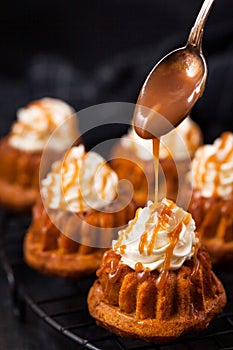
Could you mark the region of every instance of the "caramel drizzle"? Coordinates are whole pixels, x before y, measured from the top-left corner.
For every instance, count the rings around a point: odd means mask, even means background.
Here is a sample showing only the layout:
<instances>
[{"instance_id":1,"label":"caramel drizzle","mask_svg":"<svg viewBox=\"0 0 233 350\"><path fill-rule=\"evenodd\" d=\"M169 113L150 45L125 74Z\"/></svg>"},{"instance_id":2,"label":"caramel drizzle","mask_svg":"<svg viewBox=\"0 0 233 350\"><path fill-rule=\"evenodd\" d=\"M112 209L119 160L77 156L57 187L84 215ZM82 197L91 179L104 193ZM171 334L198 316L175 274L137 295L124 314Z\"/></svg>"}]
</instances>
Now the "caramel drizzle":
<instances>
[{"instance_id":1,"label":"caramel drizzle","mask_svg":"<svg viewBox=\"0 0 233 350\"><path fill-rule=\"evenodd\" d=\"M154 138L152 141L153 145L153 149L154 163L155 181L155 195L154 202L157 203L158 203L158 188L159 166L159 155L160 139L158 138Z\"/></svg>"},{"instance_id":2,"label":"caramel drizzle","mask_svg":"<svg viewBox=\"0 0 233 350\"><path fill-rule=\"evenodd\" d=\"M109 281L110 279L111 283L115 283L119 278L121 273L121 264L119 264L119 262L115 259L114 259L110 261L110 266Z\"/></svg>"},{"instance_id":3,"label":"caramel drizzle","mask_svg":"<svg viewBox=\"0 0 233 350\"><path fill-rule=\"evenodd\" d=\"M84 153L79 159L74 159L70 160L69 157L71 150L70 151L67 155L66 160L63 162L61 171L62 175L62 180L61 180L63 183L63 177L68 171L71 162L71 160L74 166L74 172L73 172L71 180L64 187L62 184L62 187L64 195L68 192L68 190L78 183L79 185L82 181L85 174L85 165L84 167L85 158L87 157L88 153ZM101 187L100 191L100 195L102 199L104 198L105 190L108 180L109 175L111 174L111 170L109 166L107 166L105 161L102 162L102 163L97 166L99 167L106 166L106 172L103 174L102 179ZM78 189L78 196L79 200L80 212L84 212L84 199L83 199L81 186L78 186L77 191ZM96 172L95 172L92 177L91 181L89 183L90 189L89 187L89 192L91 192L93 185L95 180Z\"/></svg>"},{"instance_id":4,"label":"caramel drizzle","mask_svg":"<svg viewBox=\"0 0 233 350\"><path fill-rule=\"evenodd\" d=\"M218 197L218 193L217 188L219 187L220 183L220 175L221 165L226 162L229 161L233 154L233 148L229 148L229 150L226 154L224 158L220 160L219 157L219 152L223 151L226 149L228 138L232 136L230 132L226 132L221 135L221 141L215 154L214 154L210 156L206 159L205 166L204 170L202 174L199 174L199 172L196 173L196 177L195 179L197 184L200 176L201 176L201 183L204 183L206 177L207 167L209 163L214 163L216 167L216 174L214 180L214 185L215 191L213 195L214 197Z\"/></svg>"},{"instance_id":5,"label":"caramel drizzle","mask_svg":"<svg viewBox=\"0 0 233 350\"><path fill-rule=\"evenodd\" d=\"M170 207L164 206L160 215L159 214L158 222L157 226L154 228L151 240L148 245L147 250L147 255L151 255L153 251L154 246L157 238L158 233L160 229L164 229L169 220L171 215L172 215L172 209L174 206L175 205L171 202L170 201L169 206Z\"/></svg>"},{"instance_id":6,"label":"caramel drizzle","mask_svg":"<svg viewBox=\"0 0 233 350\"><path fill-rule=\"evenodd\" d=\"M183 219L176 226L169 234L169 239L170 243L166 250L165 254L165 258L161 273L157 279L156 283L157 289L163 289L167 280L169 273L171 261L175 247L179 240L179 236L182 229L183 225L187 225L191 218L191 214L187 213ZM172 214L172 209L175 204L170 201L169 206L164 206L160 215L158 219L158 223L154 229L151 239L149 243L147 242L148 234L147 229L142 235L139 244L139 250L140 254L143 254L147 245L147 254L148 256L152 254L159 230L165 228ZM146 228L148 229L154 218L152 214L146 224ZM141 269L141 264L140 267L136 264L135 266L135 270Z\"/></svg>"},{"instance_id":7,"label":"caramel drizzle","mask_svg":"<svg viewBox=\"0 0 233 350\"><path fill-rule=\"evenodd\" d=\"M53 115L50 113L48 108L44 105L43 101L39 100L38 100L30 103L27 108L30 108L31 106L35 106L39 108L45 115L49 125L49 130L54 130L56 127L57 126L53 119Z\"/></svg>"},{"instance_id":8,"label":"caramel drizzle","mask_svg":"<svg viewBox=\"0 0 233 350\"><path fill-rule=\"evenodd\" d=\"M54 122L52 113L50 113L48 107L47 109L43 102L44 101L37 100L39 101L34 101L29 104L25 107L25 109L29 109L30 107L34 106L38 107L45 116L46 120L47 118L48 126L48 130L47 132L48 134L54 130L57 126L58 125ZM22 136L25 131L28 132L34 131L35 129L34 125L32 124L27 124L23 122L17 121L16 123L22 124L24 129L19 132L14 131L10 134L12 134L12 136L18 136L16 135ZM42 138L42 135L38 134L38 138Z\"/></svg>"},{"instance_id":9,"label":"caramel drizzle","mask_svg":"<svg viewBox=\"0 0 233 350\"><path fill-rule=\"evenodd\" d=\"M146 230L145 231L141 236L139 244L139 250L140 254L144 254L145 248L147 248L147 254L148 256L152 254L153 250L157 237L157 235L160 229L164 229L169 220L169 219L172 214L172 208L174 207L174 203L170 201L168 206L164 205L159 207L155 204L153 206L153 211L146 223L145 226ZM154 222L154 213L160 209L162 206L162 210L158 218L158 222L153 231L153 233L150 242L147 241L148 236L148 232L150 228L150 224Z\"/></svg>"},{"instance_id":10,"label":"caramel drizzle","mask_svg":"<svg viewBox=\"0 0 233 350\"><path fill-rule=\"evenodd\" d=\"M194 259L194 265L191 275L191 279L196 277L197 274L199 270L200 266L200 262L198 258L198 252L201 245L200 241L198 242L197 242L194 248L193 261ZM198 236L197 232L196 235L197 236Z\"/></svg>"},{"instance_id":11,"label":"caramel drizzle","mask_svg":"<svg viewBox=\"0 0 233 350\"><path fill-rule=\"evenodd\" d=\"M53 192L53 187L57 185L56 184L55 175L54 177L52 173L51 176L51 182L49 186L48 187L46 202L49 207L51 205L54 193Z\"/></svg>"},{"instance_id":12,"label":"caramel drizzle","mask_svg":"<svg viewBox=\"0 0 233 350\"><path fill-rule=\"evenodd\" d=\"M145 232L141 235L139 245L139 251L141 255L144 253L144 250L147 243L148 233L149 232Z\"/></svg>"},{"instance_id":13,"label":"caramel drizzle","mask_svg":"<svg viewBox=\"0 0 233 350\"><path fill-rule=\"evenodd\" d=\"M106 170L102 177L102 184L100 192L100 196L102 200L103 199L105 198L105 192L108 180L108 178L111 174L111 168L107 165L105 161L103 161L100 165L99 163L99 168L101 168L105 166L105 170ZM93 181L94 183L94 180Z\"/></svg>"},{"instance_id":14,"label":"caramel drizzle","mask_svg":"<svg viewBox=\"0 0 233 350\"><path fill-rule=\"evenodd\" d=\"M141 262L139 262L135 264L135 269L137 280L140 282L142 282L147 279L150 273L150 269L148 268L144 268Z\"/></svg>"},{"instance_id":15,"label":"caramel drizzle","mask_svg":"<svg viewBox=\"0 0 233 350\"><path fill-rule=\"evenodd\" d=\"M169 233L169 237L170 243L165 253L165 258L163 266L162 271L159 276L156 282L156 285L158 289L163 289L167 280L170 268L171 259L173 254L174 249L179 239L179 235L182 229L183 222L180 222L174 230Z\"/></svg>"},{"instance_id":16,"label":"caramel drizzle","mask_svg":"<svg viewBox=\"0 0 233 350\"><path fill-rule=\"evenodd\" d=\"M128 225L124 230L119 231L119 236L117 242L115 244L114 249L116 249L116 250L120 248L122 244L123 239L125 238L127 241L128 237L128 236L136 222L137 222L139 214L140 209L139 207L136 211L134 219L131 220Z\"/></svg>"},{"instance_id":17,"label":"caramel drizzle","mask_svg":"<svg viewBox=\"0 0 233 350\"><path fill-rule=\"evenodd\" d=\"M158 290L164 289L166 283L169 276L171 261L173 254L175 248L179 240L180 233L182 230L183 224L187 225L191 218L191 214L187 213L184 217L168 235L170 242L165 252L165 257L161 272L160 273L156 280L156 286ZM152 238L147 248L147 255L151 254L150 249L153 249L154 241L155 243L157 233L159 230L159 228L164 228L172 214L171 208L176 204L170 201L169 206L164 205L162 209L161 215L159 217L159 222L153 232ZM109 282L114 283L120 278L121 273L121 269L124 265L120 264L118 259L114 258L114 256L110 259L109 255L106 261L107 255L103 261L103 265L110 264ZM136 263L134 268L136 273L137 281L142 282L147 279L151 272L149 268L145 268L141 262ZM200 247L200 242L198 242L193 249L194 249L194 265L193 270L191 275L192 279L197 273L200 267L200 263L197 257L198 251ZM148 232L144 232L141 238L139 245L141 255L144 251L147 243ZM119 245L121 254L123 253L126 248L126 245ZM147 222L148 224L151 219L151 216Z\"/></svg>"}]
</instances>

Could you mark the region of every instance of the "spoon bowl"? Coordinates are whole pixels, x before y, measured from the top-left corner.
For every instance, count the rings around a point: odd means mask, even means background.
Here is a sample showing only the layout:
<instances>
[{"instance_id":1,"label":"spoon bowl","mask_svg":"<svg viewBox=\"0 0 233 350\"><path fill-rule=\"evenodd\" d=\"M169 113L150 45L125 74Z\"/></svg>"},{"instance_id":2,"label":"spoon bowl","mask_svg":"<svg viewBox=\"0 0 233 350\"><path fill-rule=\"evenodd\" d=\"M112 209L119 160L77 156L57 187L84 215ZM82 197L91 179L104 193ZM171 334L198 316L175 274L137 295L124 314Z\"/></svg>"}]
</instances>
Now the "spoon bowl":
<instances>
[{"instance_id":1,"label":"spoon bowl","mask_svg":"<svg viewBox=\"0 0 233 350\"><path fill-rule=\"evenodd\" d=\"M207 76L207 67L205 59L202 52L202 46L203 28L211 7L215 0L205 0L194 25L190 33L187 43L184 47L174 50L157 63L148 76L143 85L139 95L134 113L134 119L133 121L136 132L143 138L148 139L158 138L172 130L175 127L189 114L193 106L203 93Z\"/></svg>"}]
</instances>

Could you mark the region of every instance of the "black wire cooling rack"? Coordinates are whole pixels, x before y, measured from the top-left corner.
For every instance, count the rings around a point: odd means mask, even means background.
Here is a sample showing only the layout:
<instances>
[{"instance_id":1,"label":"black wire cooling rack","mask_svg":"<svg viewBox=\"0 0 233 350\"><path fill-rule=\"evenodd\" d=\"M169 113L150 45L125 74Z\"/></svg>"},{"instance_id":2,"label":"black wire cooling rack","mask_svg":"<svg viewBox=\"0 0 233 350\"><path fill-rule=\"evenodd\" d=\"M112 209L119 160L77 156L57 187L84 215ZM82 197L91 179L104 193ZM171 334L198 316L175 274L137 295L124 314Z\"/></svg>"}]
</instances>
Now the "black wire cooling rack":
<instances>
[{"instance_id":1,"label":"black wire cooling rack","mask_svg":"<svg viewBox=\"0 0 233 350\"><path fill-rule=\"evenodd\" d=\"M203 350L214 349L228 350L233 349L233 271L215 270L222 281L226 289L228 298L228 302L226 307L219 317L214 320L205 331L190 335L183 338L179 341L171 344L161 345L146 343L142 341L120 338L97 326L91 317L88 312L86 301L87 294L90 287L93 282L94 278L86 278L75 282L53 277L44 276L32 270L24 263L22 253L22 246L24 234L30 222L30 218L12 216L4 212L0 212L0 220L1 225L0 230L1 235L0 258L8 280L11 292L14 311L23 321L25 317L24 311L27 304L39 317L65 336L71 339L85 348L93 350L172 350Z\"/></svg>"}]
</instances>

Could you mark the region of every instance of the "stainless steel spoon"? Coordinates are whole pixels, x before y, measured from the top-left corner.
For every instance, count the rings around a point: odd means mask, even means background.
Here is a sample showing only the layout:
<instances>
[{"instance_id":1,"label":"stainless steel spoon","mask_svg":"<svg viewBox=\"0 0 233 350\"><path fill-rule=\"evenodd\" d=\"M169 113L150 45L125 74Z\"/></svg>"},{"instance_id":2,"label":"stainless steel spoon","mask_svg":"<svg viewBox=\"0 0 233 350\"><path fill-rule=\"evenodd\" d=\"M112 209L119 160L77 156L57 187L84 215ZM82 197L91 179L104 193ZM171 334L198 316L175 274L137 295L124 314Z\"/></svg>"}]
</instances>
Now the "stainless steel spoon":
<instances>
[{"instance_id":1,"label":"stainless steel spoon","mask_svg":"<svg viewBox=\"0 0 233 350\"><path fill-rule=\"evenodd\" d=\"M146 139L158 138L167 133L174 127L178 125L189 113L193 106L203 93L207 76L207 67L205 59L202 52L202 45L203 29L207 18L214 0L205 0L202 6L190 33L187 43L184 47L174 50L157 63L148 76L143 85L138 98L133 121L135 129L139 136Z\"/></svg>"}]
</instances>

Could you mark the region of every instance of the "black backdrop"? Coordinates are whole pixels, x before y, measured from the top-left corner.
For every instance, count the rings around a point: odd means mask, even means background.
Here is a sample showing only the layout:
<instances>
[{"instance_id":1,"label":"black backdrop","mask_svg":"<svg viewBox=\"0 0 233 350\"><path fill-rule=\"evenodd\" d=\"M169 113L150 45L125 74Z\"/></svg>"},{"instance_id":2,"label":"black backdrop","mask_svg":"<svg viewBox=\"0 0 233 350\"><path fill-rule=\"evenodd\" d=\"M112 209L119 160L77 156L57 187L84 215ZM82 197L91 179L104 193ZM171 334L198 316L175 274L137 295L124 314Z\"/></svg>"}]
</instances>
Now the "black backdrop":
<instances>
[{"instance_id":1,"label":"black backdrop","mask_svg":"<svg viewBox=\"0 0 233 350\"><path fill-rule=\"evenodd\" d=\"M114 101L124 101L135 102L141 83L155 62L171 49L184 44L202 2L201 0L123 0L69 0L63 1L47 0L24 0L20 1L2 0L0 6L0 106L1 134L6 133L15 115L16 109L32 99L48 95L63 98L79 109L101 102ZM233 91L232 93L233 63L233 0L216 0L206 26L203 47L209 69L209 75L205 94L194 110L191 116L203 127L206 141L212 141L221 131L232 128Z\"/></svg>"}]
</instances>

